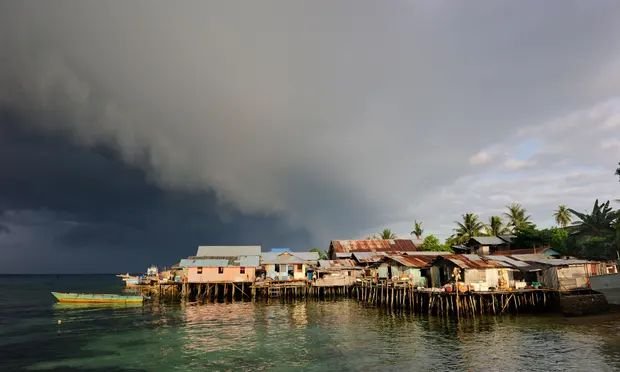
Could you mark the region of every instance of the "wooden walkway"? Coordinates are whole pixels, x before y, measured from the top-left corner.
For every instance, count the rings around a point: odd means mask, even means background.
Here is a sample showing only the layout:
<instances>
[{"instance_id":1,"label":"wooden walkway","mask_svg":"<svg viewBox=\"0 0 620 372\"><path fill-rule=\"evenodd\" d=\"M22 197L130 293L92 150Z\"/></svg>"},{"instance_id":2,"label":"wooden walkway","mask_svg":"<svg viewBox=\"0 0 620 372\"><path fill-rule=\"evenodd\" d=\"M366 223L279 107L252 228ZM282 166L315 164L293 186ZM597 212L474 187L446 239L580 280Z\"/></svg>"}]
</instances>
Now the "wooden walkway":
<instances>
[{"instance_id":1,"label":"wooden walkway","mask_svg":"<svg viewBox=\"0 0 620 372\"><path fill-rule=\"evenodd\" d=\"M529 289L506 291L476 292L447 292L436 289L414 289L411 285L387 282L375 283L364 281L359 285L355 287L353 296L362 303L394 309L405 310L413 313L446 316L472 316L490 314L494 315L508 313L533 312L539 312L557 309L559 302L559 291L544 289Z\"/></svg>"},{"instance_id":2,"label":"wooden walkway","mask_svg":"<svg viewBox=\"0 0 620 372\"><path fill-rule=\"evenodd\" d=\"M560 291L544 289L528 289L504 291L476 292L447 292L437 289L416 289L409 283L385 281L377 283L367 279L348 286L313 286L311 282L304 280L274 281L262 281L243 283L222 282L218 283L165 283L139 287L142 292L157 298L199 303L228 302L242 301L297 300L311 299L324 300L343 298L354 298L362 304L422 314L459 317L480 315L547 311L559 308Z\"/></svg>"}]
</instances>

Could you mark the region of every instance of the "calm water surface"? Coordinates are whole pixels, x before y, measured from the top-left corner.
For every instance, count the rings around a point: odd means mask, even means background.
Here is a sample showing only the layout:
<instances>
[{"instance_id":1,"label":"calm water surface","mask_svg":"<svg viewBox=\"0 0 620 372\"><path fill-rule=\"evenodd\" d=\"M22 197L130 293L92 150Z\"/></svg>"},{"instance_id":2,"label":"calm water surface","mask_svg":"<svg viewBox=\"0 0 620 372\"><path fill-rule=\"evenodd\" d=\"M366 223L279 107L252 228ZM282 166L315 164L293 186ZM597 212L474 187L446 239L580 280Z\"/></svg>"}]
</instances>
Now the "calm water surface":
<instances>
[{"instance_id":1,"label":"calm water surface","mask_svg":"<svg viewBox=\"0 0 620 372\"><path fill-rule=\"evenodd\" d=\"M273 370L277 371L298 370L320 371L331 370L490 370L513 371L534 370L557 371L603 371L620 370L620 315L567 319L560 316L519 316L487 317L458 322L443 319L389 313L378 309L362 307L353 301L256 304L244 303L193 306L148 304L136 307L95 307L55 305L49 290L66 290L120 293L120 281L112 275L0 276L0 370Z\"/></svg>"}]
</instances>

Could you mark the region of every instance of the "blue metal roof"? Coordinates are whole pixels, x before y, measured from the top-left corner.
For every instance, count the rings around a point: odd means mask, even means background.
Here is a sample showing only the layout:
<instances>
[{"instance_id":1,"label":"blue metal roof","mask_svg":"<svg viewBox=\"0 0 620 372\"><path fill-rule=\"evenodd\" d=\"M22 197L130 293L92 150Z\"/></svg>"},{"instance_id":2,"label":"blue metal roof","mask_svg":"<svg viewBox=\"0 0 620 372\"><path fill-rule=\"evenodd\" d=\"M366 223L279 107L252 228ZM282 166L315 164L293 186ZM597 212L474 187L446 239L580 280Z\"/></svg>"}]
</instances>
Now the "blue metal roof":
<instances>
[{"instance_id":1,"label":"blue metal roof","mask_svg":"<svg viewBox=\"0 0 620 372\"><path fill-rule=\"evenodd\" d=\"M286 248L281 247L277 248L271 248L270 252L276 253L291 252L291 250L290 248Z\"/></svg>"}]
</instances>

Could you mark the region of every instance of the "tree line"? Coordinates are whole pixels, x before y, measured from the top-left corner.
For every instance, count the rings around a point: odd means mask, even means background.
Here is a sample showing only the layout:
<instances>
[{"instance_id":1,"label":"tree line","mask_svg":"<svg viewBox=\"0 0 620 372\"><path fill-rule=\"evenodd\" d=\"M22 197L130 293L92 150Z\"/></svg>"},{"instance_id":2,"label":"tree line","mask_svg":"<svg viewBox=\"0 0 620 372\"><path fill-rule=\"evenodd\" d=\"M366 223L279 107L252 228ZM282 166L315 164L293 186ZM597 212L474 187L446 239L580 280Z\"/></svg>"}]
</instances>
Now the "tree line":
<instances>
[{"instance_id":1,"label":"tree line","mask_svg":"<svg viewBox=\"0 0 620 372\"><path fill-rule=\"evenodd\" d=\"M506 212L501 216L496 215L489 217L489 221L483 222L476 213L466 213L462 215L460 221L455 221L456 226L451 236L442 244L438 238L433 235L426 236L421 245L421 250L434 251L451 251L453 246L464 244L473 237L480 236L491 236L512 235L512 247L519 248L551 247L562 254L594 259L617 259L620 251L620 210L614 210L609 201L601 202L597 199L590 212L580 212L565 205L559 205L553 214L557 226L549 228L540 229L531 221L531 217L520 203L513 203L506 207ZM372 239L394 239L397 235L387 228L378 234L367 238ZM420 240L423 234L422 222L415 220L411 235ZM620 178L620 161L614 174Z\"/></svg>"}]
</instances>

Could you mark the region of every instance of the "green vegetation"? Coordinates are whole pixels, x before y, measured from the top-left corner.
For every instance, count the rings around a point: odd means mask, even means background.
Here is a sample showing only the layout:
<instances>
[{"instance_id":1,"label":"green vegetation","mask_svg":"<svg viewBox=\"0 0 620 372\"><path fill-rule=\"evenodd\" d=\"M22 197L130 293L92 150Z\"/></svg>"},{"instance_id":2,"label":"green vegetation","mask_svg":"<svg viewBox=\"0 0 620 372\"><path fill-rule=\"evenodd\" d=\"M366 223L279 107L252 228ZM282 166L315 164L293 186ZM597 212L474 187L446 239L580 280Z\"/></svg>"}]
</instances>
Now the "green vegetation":
<instances>
[{"instance_id":1,"label":"green vegetation","mask_svg":"<svg viewBox=\"0 0 620 372\"><path fill-rule=\"evenodd\" d=\"M551 240L551 247L560 253L567 253L568 249L567 245L569 234L566 229L558 228L550 228Z\"/></svg>"},{"instance_id":2,"label":"green vegetation","mask_svg":"<svg viewBox=\"0 0 620 372\"><path fill-rule=\"evenodd\" d=\"M422 223L415 220L414 223L414 227L412 231L411 230L411 235L415 235L417 239L420 239L423 233Z\"/></svg>"},{"instance_id":3,"label":"green vegetation","mask_svg":"<svg viewBox=\"0 0 620 372\"><path fill-rule=\"evenodd\" d=\"M511 205L507 206L508 212L503 214L508 218L508 227L510 228L511 232L515 233L519 230L525 229L533 225L530 221L531 216L526 214L526 210L518 203L512 203Z\"/></svg>"},{"instance_id":4,"label":"green vegetation","mask_svg":"<svg viewBox=\"0 0 620 372\"><path fill-rule=\"evenodd\" d=\"M452 241L457 244L463 244L468 241L471 237L483 235L482 232L485 226L479 219L478 215L471 213L467 213L462 216L462 222L456 221L457 226L454 230L455 233L453 237Z\"/></svg>"},{"instance_id":5,"label":"green vegetation","mask_svg":"<svg viewBox=\"0 0 620 372\"><path fill-rule=\"evenodd\" d=\"M308 251L313 252L317 252L319 255L319 259L322 260L328 259L327 253L323 250L319 248L312 248Z\"/></svg>"},{"instance_id":6,"label":"green vegetation","mask_svg":"<svg viewBox=\"0 0 620 372\"><path fill-rule=\"evenodd\" d=\"M487 235L501 235L512 231L516 236L512 243L513 248L537 248L550 247L562 254L590 259L598 259L609 260L618 259L620 252L620 209L614 210L609 201L602 203L597 199L589 213L579 212L564 205L559 205L553 215L558 227L539 229L530 221L530 217L519 203L513 203L507 207L508 211L504 214L508 219L507 225L503 224L500 217L496 216L490 217L489 224L484 227ZM481 224L476 214L468 213L462 216L464 222L457 222L457 227L454 234L446 240L446 245L450 246L464 243L472 236L480 235ZM620 161L614 175L620 177Z\"/></svg>"},{"instance_id":7,"label":"green vegetation","mask_svg":"<svg viewBox=\"0 0 620 372\"><path fill-rule=\"evenodd\" d=\"M579 219L570 228L569 240L567 249L569 253L583 257L589 258L612 259L617 257L617 253L620 249L620 211L610 207L610 201L600 204L597 198L590 213L581 213L569 208L570 212Z\"/></svg>"},{"instance_id":8,"label":"green vegetation","mask_svg":"<svg viewBox=\"0 0 620 372\"><path fill-rule=\"evenodd\" d=\"M513 239L512 246L516 248L541 248L550 247L562 254L584 258L610 260L617 259L620 248L620 210L614 210L608 201L601 203L596 199L590 213L579 212L564 205L560 205L553 215L559 227L539 229L531 221L524 208L519 203L514 203L508 206L508 211L505 215L509 218L509 222L506 226L499 216L491 216L487 225L483 224L475 213L464 213L461 222L456 222L457 226L454 230L454 234L447 239L444 246L450 247L454 245L466 243L471 237L484 235L495 236L513 232L517 236ZM437 247L441 244L430 239L427 246L425 238L423 250L444 250Z\"/></svg>"},{"instance_id":9,"label":"green vegetation","mask_svg":"<svg viewBox=\"0 0 620 372\"><path fill-rule=\"evenodd\" d=\"M610 206L610 202L600 203L596 199L590 213L582 213L564 206L560 206L554 215L558 224L563 227L544 229L537 229L535 225L529 223L524 227L515 230L516 237L513 241L513 246L520 248L535 248L550 247L563 254L591 259L601 259L608 260L617 258L617 253L620 249L620 210L615 210ZM569 225L572 216L576 217L576 221ZM566 218L564 210L571 214Z\"/></svg>"},{"instance_id":10,"label":"green vegetation","mask_svg":"<svg viewBox=\"0 0 620 372\"><path fill-rule=\"evenodd\" d=\"M441 244L439 239L433 235L428 235L424 240L422 245L421 248L423 251L451 251L451 249L449 245L447 245Z\"/></svg>"},{"instance_id":11,"label":"green vegetation","mask_svg":"<svg viewBox=\"0 0 620 372\"><path fill-rule=\"evenodd\" d=\"M514 247L523 248L539 248L551 245L550 244L550 234L548 234L548 230L539 230L534 226L528 226L527 228L519 229L515 232L516 237L513 239L512 244Z\"/></svg>"},{"instance_id":12,"label":"green vegetation","mask_svg":"<svg viewBox=\"0 0 620 372\"><path fill-rule=\"evenodd\" d=\"M428 235L424 240L422 245L421 247L423 251L438 251L442 250L442 245L439 240L438 238L433 235Z\"/></svg>"},{"instance_id":13,"label":"green vegetation","mask_svg":"<svg viewBox=\"0 0 620 372\"><path fill-rule=\"evenodd\" d=\"M391 239L395 239L397 238L396 234L391 231L390 229L386 228L376 237L379 239L386 239L384 240Z\"/></svg>"},{"instance_id":14,"label":"green vegetation","mask_svg":"<svg viewBox=\"0 0 620 372\"><path fill-rule=\"evenodd\" d=\"M495 236L507 234L511 232L509 227L504 224L500 216L491 216L489 219L489 223L485 227L485 231L486 235L491 236Z\"/></svg>"},{"instance_id":15,"label":"green vegetation","mask_svg":"<svg viewBox=\"0 0 620 372\"><path fill-rule=\"evenodd\" d=\"M457 245L462 244L459 242L459 238L455 235L452 235L446 239L444 243L444 245L452 250L451 247Z\"/></svg>"},{"instance_id":16,"label":"green vegetation","mask_svg":"<svg viewBox=\"0 0 620 372\"><path fill-rule=\"evenodd\" d=\"M569 209L566 205L560 205L556 211L555 210L554 216L556 223L561 227L565 227L571 223L572 219L571 213Z\"/></svg>"}]
</instances>

